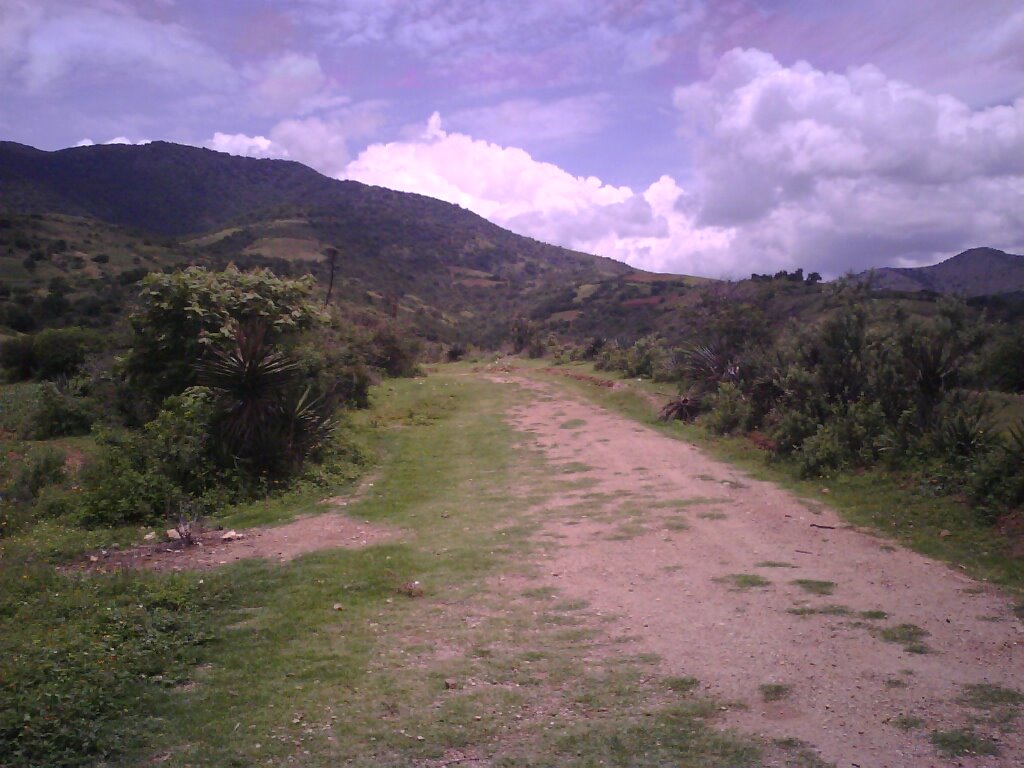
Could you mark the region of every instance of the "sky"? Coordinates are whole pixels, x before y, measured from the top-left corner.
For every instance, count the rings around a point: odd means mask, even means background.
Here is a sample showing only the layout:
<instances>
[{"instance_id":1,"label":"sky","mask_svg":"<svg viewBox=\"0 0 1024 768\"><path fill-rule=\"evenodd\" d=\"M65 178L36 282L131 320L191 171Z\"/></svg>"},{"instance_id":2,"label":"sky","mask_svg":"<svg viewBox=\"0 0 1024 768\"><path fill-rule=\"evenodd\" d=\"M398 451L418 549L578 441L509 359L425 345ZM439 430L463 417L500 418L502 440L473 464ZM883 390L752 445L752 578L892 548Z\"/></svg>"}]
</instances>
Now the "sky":
<instances>
[{"instance_id":1,"label":"sky","mask_svg":"<svg viewBox=\"0 0 1024 768\"><path fill-rule=\"evenodd\" d=\"M216 0L0 0L0 137L49 150L84 144L168 140L246 156L292 159L334 177L428 195L458 204L518 233L661 272L733 277L800 267L830 277L871 267L928 265L970 247L989 246L1024 254L1024 2L1006 0Z\"/></svg>"}]
</instances>

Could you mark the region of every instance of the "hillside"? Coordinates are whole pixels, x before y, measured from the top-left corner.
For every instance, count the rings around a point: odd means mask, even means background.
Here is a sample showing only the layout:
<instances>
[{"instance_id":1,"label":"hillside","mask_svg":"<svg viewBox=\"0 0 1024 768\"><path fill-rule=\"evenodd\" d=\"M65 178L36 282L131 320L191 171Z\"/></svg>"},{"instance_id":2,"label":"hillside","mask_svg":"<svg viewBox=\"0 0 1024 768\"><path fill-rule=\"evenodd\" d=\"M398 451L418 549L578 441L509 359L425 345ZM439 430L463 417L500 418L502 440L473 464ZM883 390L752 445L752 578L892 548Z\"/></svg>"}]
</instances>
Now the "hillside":
<instances>
[{"instance_id":1,"label":"hillside","mask_svg":"<svg viewBox=\"0 0 1024 768\"><path fill-rule=\"evenodd\" d=\"M861 280L870 278L875 289L899 291L929 291L942 294L953 294L972 297L1012 293L1024 290L1024 256L1009 254L993 248L973 248L965 251L938 264L916 268L883 268L856 276Z\"/></svg>"},{"instance_id":2,"label":"hillside","mask_svg":"<svg viewBox=\"0 0 1024 768\"><path fill-rule=\"evenodd\" d=\"M265 265L290 274L309 272L326 280L325 251L332 247L339 250L337 296L344 301L411 316L428 338L485 340L499 332L513 313L528 313L566 291L635 273L619 262L550 245L509 232L460 207L422 196L328 178L295 162L236 157L204 149L159 142L142 146L91 146L48 152L4 141L0 146L0 211L6 215L0 249L0 278L13 286L42 295L49 278L73 279L110 271L106 266L81 270L112 249L150 255L150 262L135 261L134 268L159 268L169 263Z\"/></svg>"}]
</instances>

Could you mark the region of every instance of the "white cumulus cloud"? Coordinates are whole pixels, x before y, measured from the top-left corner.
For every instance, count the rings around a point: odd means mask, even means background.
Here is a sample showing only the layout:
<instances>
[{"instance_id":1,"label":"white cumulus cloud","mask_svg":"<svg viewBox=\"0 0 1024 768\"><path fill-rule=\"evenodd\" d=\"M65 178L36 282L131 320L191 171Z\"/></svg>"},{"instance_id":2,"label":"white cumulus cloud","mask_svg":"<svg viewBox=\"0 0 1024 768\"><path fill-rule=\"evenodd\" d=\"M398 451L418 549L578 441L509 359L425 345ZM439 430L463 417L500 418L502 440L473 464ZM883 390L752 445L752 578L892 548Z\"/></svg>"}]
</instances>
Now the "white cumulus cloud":
<instances>
[{"instance_id":1,"label":"white cumulus cloud","mask_svg":"<svg viewBox=\"0 0 1024 768\"><path fill-rule=\"evenodd\" d=\"M736 232L732 248L755 264L759 259L784 260L834 273L850 267L885 264L899 258L922 262L972 245L1021 246L1024 213L1024 98L1013 104L975 110L951 96L933 94L889 78L873 66L859 67L843 73L823 72L802 61L787 68L765 52L736 49L723 56L708 79L676 89L674 103L682 116L684 133L695 145L699 226L729 227Z\"/></svg>"}]
</instances>

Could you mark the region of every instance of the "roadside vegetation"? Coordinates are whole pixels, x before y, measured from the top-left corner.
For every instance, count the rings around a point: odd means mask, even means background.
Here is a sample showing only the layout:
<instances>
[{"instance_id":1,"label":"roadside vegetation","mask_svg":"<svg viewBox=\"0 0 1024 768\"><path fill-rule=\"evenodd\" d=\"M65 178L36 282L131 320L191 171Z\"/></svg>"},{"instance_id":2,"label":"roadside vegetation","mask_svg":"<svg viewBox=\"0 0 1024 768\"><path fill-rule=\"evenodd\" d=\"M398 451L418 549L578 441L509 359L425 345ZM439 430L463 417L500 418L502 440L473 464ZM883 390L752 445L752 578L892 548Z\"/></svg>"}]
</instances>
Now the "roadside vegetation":
<instances>
[{"instance_id":1,"label":"roadside vegetation","mask_svg":"<svg viewBox=\"0 0 1024 768\"><path fill-rule=\"evenodd\" d=\"M90 764L133 748L158 699L184 681L222 618L226 599L240 595L231 579L133 573L74 577L61 571L68 564L138 543L145 533L174 547L189 546L202 528L256 504L295 505L305 498L349 486L374 460L367 433L351 416L368 407L370 387L388 374L415 372L414 346L381 329L352 327L324 310L314 295L313 279L282 278L265 271L189 269L148 275L141 281L133 311L120 331L105 334L74 326L9 337L0 344L0 363L9 382L0 391L3 454L0 463L0 617L0 763L13 766Z\"/></svg>"},{"instance_id":2,"label":"roadside vegetation","mask_svg":"<svg viewBox=\"0 0 1024 768\"><path fill-rule=\"evenodd\" d=\"M927 314L908 312L905 303L879 298L867 284L839 283L824 288L803 286L799 290L828 291L821 311L813 321L769 322L763 306L717 301L711 291L700 309L684 317L692 323L689 339L675 345L656 335L643 337L628 346L596 337L583 346L562 346L555 351L558 362L590 361L598 371L618 372L631 379L646 379L678 390L661 411L662 420L697 424L710 436L741 436L763 452L774 466L789 468L798 478L831 480L873 470L898 475L930 496L946 496L967 507L980 525L1022 528L1019 511L1024 499L1024 387L1016 351L1023 336L1018 318L992 318L955 299L938 299Z\"/></svg>"}]
</instances>

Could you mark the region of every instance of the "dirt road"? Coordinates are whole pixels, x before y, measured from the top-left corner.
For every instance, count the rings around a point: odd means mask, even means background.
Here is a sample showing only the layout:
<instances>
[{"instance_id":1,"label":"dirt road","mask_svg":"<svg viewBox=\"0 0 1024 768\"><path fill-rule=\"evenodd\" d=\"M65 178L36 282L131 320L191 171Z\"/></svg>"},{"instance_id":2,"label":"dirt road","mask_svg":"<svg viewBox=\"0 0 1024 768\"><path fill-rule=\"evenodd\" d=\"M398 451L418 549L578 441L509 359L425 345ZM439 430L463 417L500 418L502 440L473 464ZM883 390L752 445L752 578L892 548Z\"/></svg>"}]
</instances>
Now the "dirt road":
<instances>
[{"instance_id":1,"label":"dirt road","mask_svg":"<svg viewBox=\"0 0 1024 768\"><path fill-rule=\"evenodd\" d=\"M1024 629L1006 597L956 571L845 524L835 513L711 459L693 447L570 396L552 385L506 374L503 383L526 388L533 396L510 415L514 426L532 434L548 460L564 470L575 488L547 510L546 534L555 541L542 566L547 580L568 595L587 600L591 609L609 619L608 630L632 637L623 651L658 653L665 674L696 676L708 693L729 704L727 725L774 739L798 739L838 766L1024 766L1024 735L1015 729L1004 689L1024 690ZM931 738L938 731L957 744L963 727L998 744L999 756L941 757Z\"/></svg>"}]
</instances>

